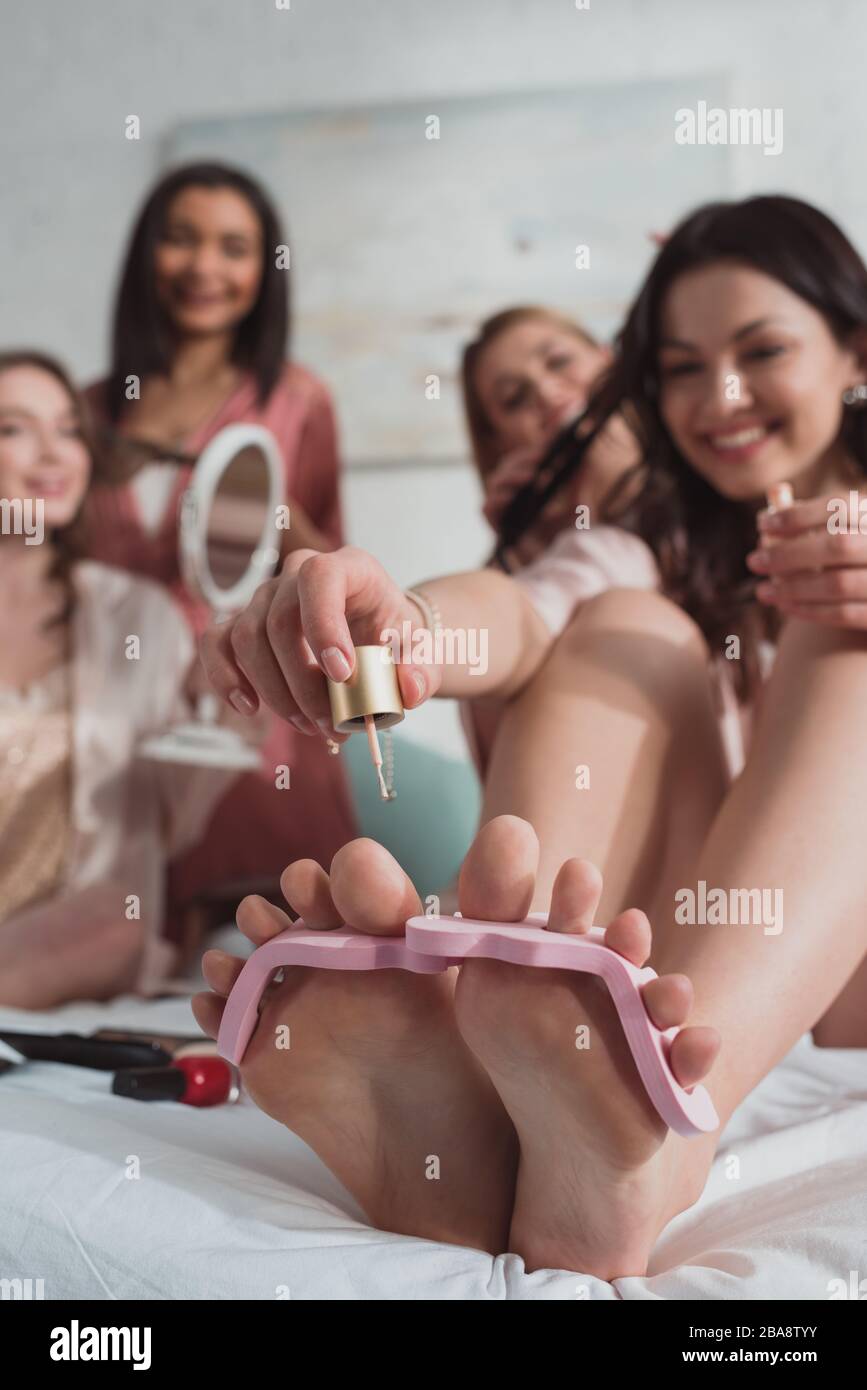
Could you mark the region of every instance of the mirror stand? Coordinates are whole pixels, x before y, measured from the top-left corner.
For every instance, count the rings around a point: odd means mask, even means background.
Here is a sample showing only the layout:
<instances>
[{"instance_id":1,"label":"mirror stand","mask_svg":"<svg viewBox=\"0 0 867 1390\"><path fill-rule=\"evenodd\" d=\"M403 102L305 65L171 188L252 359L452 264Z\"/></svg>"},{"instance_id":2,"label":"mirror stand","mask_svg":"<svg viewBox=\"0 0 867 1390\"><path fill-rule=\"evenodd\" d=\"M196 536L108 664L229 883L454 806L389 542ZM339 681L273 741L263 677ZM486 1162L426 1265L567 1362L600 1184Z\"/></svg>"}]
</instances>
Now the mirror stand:
<instances>
[{"instance_id":1,"label":"mirror stand","mask_svg":"<svg viewBox=\"0 0 867 1390\"><path fill-rule=\"evenodd\" d=\"M282 466L278 446L270 432L259 426L240 424L227 427L216 435L196 463L189 486L182 499L179 520L179 545L181 568L188 589L209 606L214 622L226 619L244 607L260 584L273 573L279 560L279 534L276 511L280 503ZM245 771L260 768L260 751L236 731L217 722L222 704L214 693L205 690L196 697L195 717L141 741L137 755L159 761Z\"/></svg>"},{"instance_id":2,"label":"mirror stand","mask_svg":"<svg viewBox=\"0 0 867 1390\"><path fill-rule=\"evenodd\" d=\"M142 741L137 750L138 756L158 761L214 767L240 771L256 771L260 765L259 752L234 730L217 723L220 703L216 695L204 693L197 698L195 710L196 717Z\"/></svg>"}]
</instances>

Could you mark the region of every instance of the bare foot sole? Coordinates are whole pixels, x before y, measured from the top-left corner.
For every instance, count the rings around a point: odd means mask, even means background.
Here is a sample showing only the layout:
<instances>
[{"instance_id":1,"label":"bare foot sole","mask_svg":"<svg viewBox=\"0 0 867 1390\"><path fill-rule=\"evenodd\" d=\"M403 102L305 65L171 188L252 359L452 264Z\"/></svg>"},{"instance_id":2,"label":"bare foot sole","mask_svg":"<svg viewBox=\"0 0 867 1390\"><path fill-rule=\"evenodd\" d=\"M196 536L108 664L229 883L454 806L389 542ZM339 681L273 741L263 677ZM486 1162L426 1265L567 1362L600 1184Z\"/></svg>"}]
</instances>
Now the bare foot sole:
<instances>
[{"instance_id":1,"label":"bare foot sole","mask_svg":"<svg viewBox=\"0 0 867 1390\"><path fill-rule=\"evenodd\" d=\"M668 1130L647 1096L605 985L597 977L479 959L463 964L454 997L458 1028L491 1078L515 1126L521 1153L509 1248L523 1256L528 1269L567 1268L606 1279L645 1273L652 1245L670 1218L699 1199L713 1153L714 1139L683 1140ZM505 815L487 824L476 839L472 875L462 871L459 892L462 914L477 918L492 916L478 887L490 878L490 865L508 863L514 876L524 872L526 896L508 920L519 920L529 911L539 847L531 825ZM600 872L584 860L571 859L562 865L553 889L548 927L554 931L581 932L592 926L602 887ZM669 1060L680 1084L690 1087L705 1077L719 1050L719 1034L708 1027L683 1027L673 1042ZM650 1017L661 1029L685 1024L692 1002L692 987L686 975L667 975L645 985L642 994ZM629 909L607 927L606 944L639 966L650 955L651 929L644 913Z\"/></svg>"},{"instance_id":2,"label":"bare foot sole","mask_svg":"<svg viewBox=\"0 0 867 1390\"><path fill-rule=\"evenodd\" d=\"M456 1029L453 1010L454 972L428 977L398 970L360 972L292 967L268 990L241 1069L245 1087L258 1106L306 1141L356 1198L373 1224L380 1228L499 1252L505 1249L514 1196L517 1149L515 1132L487 1075ZM422 908L409 880L387 851L371 840L355 840L337 852L329 875L312 860L296 861L281 878L286 899L310 927L326 929L348 922L363 932L402 933L406 919ZM213 992L198 995L192 1004L199 1025L216 1037L226 997L243 964L223 952L211 951L204 958L205 976ZM238 926L257 946L291 925L287 916L262 898L246 898L238 910Z\"/></svg>"}]
</instances>

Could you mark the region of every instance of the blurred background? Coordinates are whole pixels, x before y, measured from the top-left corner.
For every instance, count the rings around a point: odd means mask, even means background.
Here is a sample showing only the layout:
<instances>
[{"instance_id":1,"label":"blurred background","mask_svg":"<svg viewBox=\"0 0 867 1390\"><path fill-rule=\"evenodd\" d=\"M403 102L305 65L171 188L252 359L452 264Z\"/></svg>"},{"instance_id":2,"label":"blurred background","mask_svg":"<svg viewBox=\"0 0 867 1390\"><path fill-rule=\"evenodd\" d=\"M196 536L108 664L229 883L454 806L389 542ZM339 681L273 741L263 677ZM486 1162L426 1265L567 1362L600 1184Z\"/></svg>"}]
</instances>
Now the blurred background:
<instances>
[{"instance_id":1,"label":"blurred background","mask_svg":"<svg viewBox=\"0 0 867 1390\"><path fill-rule=\"evenodd\" d=\"M4 6L0 126L5 215L0 228L2 340L47 347L65 359L82 382L105 371L110 303L133 214L158 173L175 163L205 155L241 164L265 181L287 222L293 267L294 356L321 377L333 392L341 433L348 539L373 551L402 583L478 564L491 549L461 414L458 353L485 316L508 304L540 301L579 316L595 333L610 337L653 252L650 232L662 232L699 201L766 190L801 194L831 212L864 250L867 228L861 133L867 37L860 0L791 6L784 0L697 3L691 0L548 0L300 0L162 0L41 0L38 5ZM778 156L754 146L680 146L674 141L675 111L704 101L710 106L782 109L784 147ZM425 712L407 733L463 750L453 710ZM588 246L590 266L576 269L576 246ZM140 139L125 138L130 115L140 118Z\"/></svg>"}]
</instances>

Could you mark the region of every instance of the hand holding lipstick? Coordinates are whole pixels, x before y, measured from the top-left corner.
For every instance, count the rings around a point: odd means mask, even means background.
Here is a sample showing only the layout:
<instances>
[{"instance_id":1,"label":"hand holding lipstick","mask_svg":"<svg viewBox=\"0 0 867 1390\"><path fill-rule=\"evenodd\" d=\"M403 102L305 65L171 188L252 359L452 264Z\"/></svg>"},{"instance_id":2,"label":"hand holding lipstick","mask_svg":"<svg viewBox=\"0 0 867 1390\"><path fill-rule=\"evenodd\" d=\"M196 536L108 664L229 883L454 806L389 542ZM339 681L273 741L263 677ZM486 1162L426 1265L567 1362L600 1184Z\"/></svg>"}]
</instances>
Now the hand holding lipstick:
<instances>
[{"instance_id":1,"label":"hand holding lipstick","mask_svg":"<svg viewBox=\"0 0 867 1390\"><path fill-rule=\"evenodd\" d=\"M759 514L759 547L747 556L747 565L762 581L755 592L759 601L777 608L781 614L833 627L867 631L867 517L862 518L861 511L867 512L867 498L859 511L857 493L851 493L849 499L820 497L797 501L781 510L771 509ZM843 511L848 519L845 529L839 522Z\"/></svg>"}]
</instances>

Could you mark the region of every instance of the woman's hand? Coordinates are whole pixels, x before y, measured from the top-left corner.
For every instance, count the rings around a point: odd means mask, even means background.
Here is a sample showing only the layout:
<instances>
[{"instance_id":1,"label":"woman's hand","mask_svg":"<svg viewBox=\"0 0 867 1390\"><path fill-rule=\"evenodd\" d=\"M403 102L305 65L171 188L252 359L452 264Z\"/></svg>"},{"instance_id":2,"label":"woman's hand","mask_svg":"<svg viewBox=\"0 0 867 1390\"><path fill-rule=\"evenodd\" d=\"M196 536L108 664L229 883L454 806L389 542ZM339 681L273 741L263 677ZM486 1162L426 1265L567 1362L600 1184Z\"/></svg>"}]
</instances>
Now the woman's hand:
<instances>
[{"instance_id":1,"label":"woman's hand","mask_svg":"<svg viewBox=\"0 0 867 1390\"><path fill-rule=\"evenodd\" d=\"M867 515L848 517L848 529L836 528L840 497L805 499L777 512L764 512L759 515L760 547L746 558L750 569L763 579L755 591L760 602L776 607L782 614L838 628L867 630ZM828 506L836 500L837 510ZM867 498L863 507L867 514Z\"/></svg>"},{"instance_id":2,"label":"woman's hand","mask_svg":"<svg viewBox=\"0 0 867 1390\"><path fill-rule=\"evenodd\" d=\"M220 725L237 733L253 748L261 748L269 736L273 723L273 717L266 708L240 710L237 706L227 703L218 706L214 717ZM206 696L215 704L212 687L204 668L201 657L197 651L189 667L183 689L187 701L196 718L207 720L207 715L199 708L201 697Z\"/></svg>"},{"instance_id":3,"label":"woman's hand","mask_svg":"<svg viewBox=\"0 0 867 1390\"><path fill-rule=\"evenodd\" d=\"M529 564L548 548L551 542L565 527L574 525L577 508L584 504L595 517L607 495L629 469L640 461L640 452L634 435L620 413L609 419L588 449L579 468L549 500L531 527L511 549L521 565ZM522 449L506 455L485 480L484 515L494 530L498 532L504 510L519 489L533 477L546 451ZM591 428L590 421L579 424L579 432Z\"/></svg>"},{"instance_id":4,"label":"woman's hand","mask_svg":"<svg viewBox=\"0 0 867 1390\"><path fill-rule=\"evenodd\" d=\"M485 483L485 499L482 512L494 530L498 533L503 513L517 492L533 478L546 449L520 449L506 455L489 475ZM567 487L559 490L547 503L532 525L510 549L521 565L527 565L545 551L553 538L572 521L574 510L571 499L571 490Z\"/></svg>"},{"instance_id":5,"label":"woman's hand","mask_svg":"<svg viewBox=\"0 0 867 1390\"><path fill-rule=\"evenodd\" d=\"M485 491L482 513L494 531L498 531L503 513L518 490L534 476L543 453L537 448L520 448L503 456L483 481Z\"/></svg>"},{"instance_id":6,"label":"woman's hand","mask_svg":"<svg viewBox=\"0 0 867 1390\"><path fill-rule=\"evenodd\" d=\"M370 553L348 545L332 552L296 551L287 558L280 576L261 585L245 610L234 618L209 628L200 642L201 660L213 690L241 713L253 715L262 703L306 734L322 734L342 742L347 736L333 731L325 674L340 682L354 670L354 645L384 644L386 629L401 635L406 620L415 632L422 624L419 611ZM403 704L408 708L416 708L439 688L442 673L438 667L399 662L397 670Z\"/></svg>"}]
</instances>

